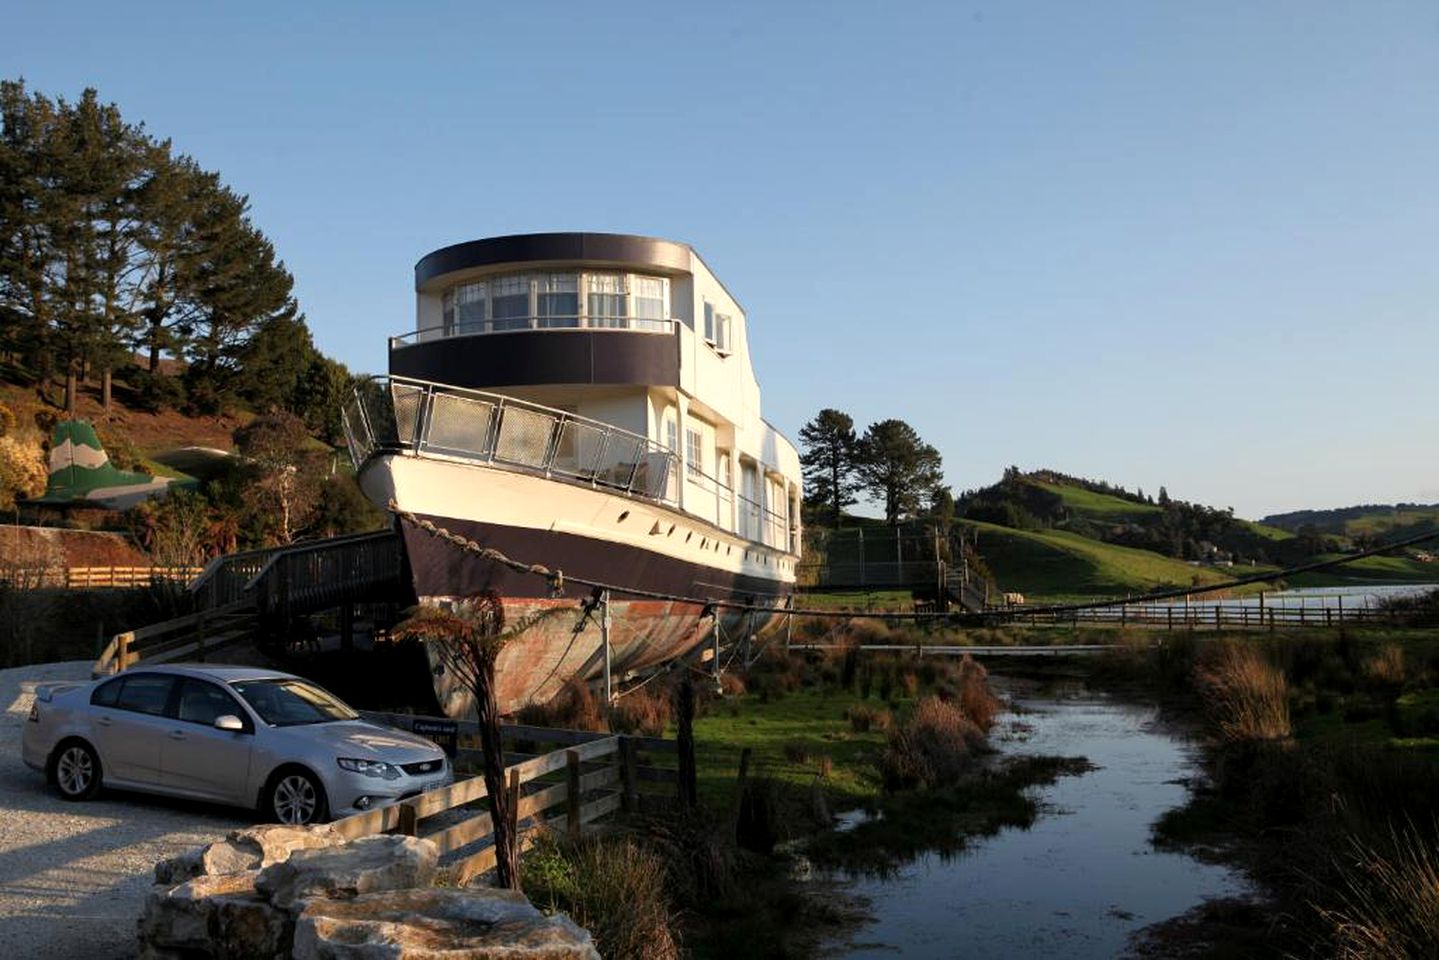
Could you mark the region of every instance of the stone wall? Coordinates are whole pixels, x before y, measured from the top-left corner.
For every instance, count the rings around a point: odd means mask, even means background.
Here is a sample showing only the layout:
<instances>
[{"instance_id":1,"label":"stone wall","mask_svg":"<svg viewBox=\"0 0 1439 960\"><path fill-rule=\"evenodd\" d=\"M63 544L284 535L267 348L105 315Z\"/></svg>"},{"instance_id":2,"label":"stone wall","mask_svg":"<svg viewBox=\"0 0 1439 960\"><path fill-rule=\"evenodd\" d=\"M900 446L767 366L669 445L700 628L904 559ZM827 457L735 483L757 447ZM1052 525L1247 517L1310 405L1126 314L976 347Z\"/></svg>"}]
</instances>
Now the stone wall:
<instances>
[{"instance_id":1,"label":"stone wall","mask_svg":"<svg viewBox=\"0 0 1439 960\"><path fill-rule=\"evenodd\" d=\"M225 840L156 865L155 884L138 925L141 960L282 960L291 956L301 960L476 960L505 957L509 960L600 960L589 934L565 916L544 917L521 893L478 887L434 887L439 853L431 841L405 836L376 836L345 842L326 827L265 826L235 831Z\"/></svg>"}]
</instances>

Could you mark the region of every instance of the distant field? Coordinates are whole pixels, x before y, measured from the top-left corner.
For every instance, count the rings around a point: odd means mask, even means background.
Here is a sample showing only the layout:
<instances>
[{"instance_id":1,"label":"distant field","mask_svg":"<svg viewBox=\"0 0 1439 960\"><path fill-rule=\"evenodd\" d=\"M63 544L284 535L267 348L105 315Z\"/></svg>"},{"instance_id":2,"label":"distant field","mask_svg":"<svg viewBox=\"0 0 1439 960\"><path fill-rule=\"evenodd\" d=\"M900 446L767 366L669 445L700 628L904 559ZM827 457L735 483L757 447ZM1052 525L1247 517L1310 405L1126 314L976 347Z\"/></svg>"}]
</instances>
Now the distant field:
<instances>
[{"instance_id":1,"label":"distant field","mask_svg":"<svg viewBox=\"0 0 1439 960\"><path fill-rule=\"evenodd\" d=\"M1439 524L1439 507L1423 507L1412 509L1403 509L1368 513L1346 520L1344 526L1345 533L1351 536L1366 534L1382 534L1395 529Z\"/></svg>"},{"instance_id":2,"label":"distant field","mask_svg":"<svg viewBox=\"0 0 1439 960\"><path fill-rule=\"evenodd\" d=\"M1406 557L1382 556L1371 556L1335 569L1293 576L1287 581L1291 587L1320 587L1365 584L1439 582L1439 563L1421 563ZM1315 560L1331 559L1339 555L1316 556Z\"/></svg>"},{"instance_id":3,"label":"distant field","mask_svg":"<svg viewBox=\"0 0 1439 960\"><path fill-rule=\"evenodd\" d=\"M1286 530L1255 521L1245 520L1238 521L1255 534L1264 538L1276 541L1292 539L1295 535Z\"/></svg>"},{"instance_id":4,"label":"distant field","mask_svg":"<svg viewBox=\"0 0 1439 960\"><path fill-rule=\"evenodd\" d=\"M1154 505L1137 503L1113 496L1092 491L1081 487L1030 480L1037 486L1062 498L1066 506L1075 514L1089 519L1120 523L1160 513L1162 508Z\"/></svg>"},{"instance_id":5,"label":"distant field","mask_svg":"<svg viewBox=\"0 0 1439 960\"><path fill-rule=\"evenodd\" d=\"M1110 596L1151 591L1164 586L1201 586L1230 579L1230 574L1205 567L1196 567L1149 551L1108 544L1063 531L1021 531L983 522L961 521L978 535L978 550L1004 589L1040 598Z\"/></svg>"}]
</instances>

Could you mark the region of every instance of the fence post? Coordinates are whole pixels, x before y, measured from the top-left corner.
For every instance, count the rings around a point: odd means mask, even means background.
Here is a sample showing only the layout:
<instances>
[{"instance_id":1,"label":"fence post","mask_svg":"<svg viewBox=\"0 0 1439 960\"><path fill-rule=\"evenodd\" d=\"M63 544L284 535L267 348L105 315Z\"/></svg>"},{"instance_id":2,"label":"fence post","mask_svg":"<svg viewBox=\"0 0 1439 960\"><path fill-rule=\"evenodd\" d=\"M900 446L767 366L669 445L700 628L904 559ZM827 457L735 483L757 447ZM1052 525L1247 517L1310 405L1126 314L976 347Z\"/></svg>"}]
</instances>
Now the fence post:
<instances>
[{"instance_id":1,"label":"fence post","mask_svg":"<svg viewBox=\"0 0 1439 960\"><path fill-rule=\"evenodd\" d=\"M1272 608L1268 612L1268 622L1269 630L1272 634L1275 629L1275 614Z\"/></svg>"},{"instance_id":2,"label":"fence post","mask_svg":"<svg viewBox=\"0 0 1439 960\"><path fill-rule=\"evenodd\" d=\"M1341 594L1337 596L1338 606L1338 618L1339 624L1342 628L1344 621L1344 616L1343 595Z\"/></svg>"},{"instance_id":3,"label":"fence post","mask_svg":"<svg viewBox=\"0 0 1439 960\"><path fill-rule=\"evenodd\" d=\"M398 807L398 815L397 834L412 837L417 836L417 810L412 802L403 802Z\"/></svg>"},{"instance_id":4,"label":"fence post","mask_svg":"<svg viewBox=\"0 0 1439 960\"><path fill-rule=\"evenodd\" d=\"M126 631L117 636L117 662L118 664L116 672L122 672L129 666L130 648L134 633Z\"/></svg>"},{"instance_id":5,"label":"fence post","mask_svg":"<svg viewBox=\"0 0 1439 960\"><path fill-rule=\"evenodd\" d=\"M635 813L637 806L637 785L636 752L634 743L629 736L621 736L619 743L619 755L622 789L621 794L622 808L625 813Z\"/></svg>"},{"instance_id":6,"label":"fence post","mask_svg":"<svg viewBox=\"0 0 1439 960\"><path fill-rule=\"evenodd\" d=\"M687 810L692 809L697 802L697 777L693 728L695 708L695 695L692 681L686 676L681 682L677 690L678 734L677 744L679 773L678 786L681 806Z\"/></svg>"},{"instance_id":7,"label":"fence post","mask_svg":"<svg viewBox=\"0 0 1439 960\"><path fill-rule=\"evenodd\" d=\"M1167 630L1172 632L1173 626L1173 607L1171 605L1166 607L1167 621Z\"/></svg>"},{"instance_id":8,"label":"fence post","mask_svg":"<svg viewBox=\"0 0 1439 960\"><path fill-rule=\"evenodd\" d=\"M580 808L580 755L575 749L566 750L567 813L567 830L571 839L577 839L581 831Z\"/></svg>"},{"instance_id":9,"label":"fence post","mask_svg":"<svg viewBox=\"0 0 1439 960\"><path fill-rule=\"evenodd\" d=\"M1216 630L1222 629L1221 615L1222 607L1222 602L1216 602L1215 609L1215 624Z\"/></svg>"}]
</instances>

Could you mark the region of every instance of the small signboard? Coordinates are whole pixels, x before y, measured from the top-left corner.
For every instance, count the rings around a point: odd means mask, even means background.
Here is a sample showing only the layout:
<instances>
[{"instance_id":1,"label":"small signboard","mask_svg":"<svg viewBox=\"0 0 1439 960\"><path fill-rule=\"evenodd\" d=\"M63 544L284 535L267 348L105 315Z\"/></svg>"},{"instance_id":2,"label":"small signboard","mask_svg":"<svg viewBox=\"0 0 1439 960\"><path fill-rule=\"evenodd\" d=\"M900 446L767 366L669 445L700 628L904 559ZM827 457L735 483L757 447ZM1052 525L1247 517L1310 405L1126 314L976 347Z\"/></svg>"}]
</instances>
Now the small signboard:
<instances>
[{"instance_id":1,"label":"small signboard","mask_svg":"<svg viewBox=\"0 0 1439 960\"><path fill-rule=\"evenodd\" d=\"M448 757L452 758L456 756L458 745L458 722L451 720L447 720L416 718L413 722L413 733L430 739L442 748Z\"/></svg>"}]
</instances>

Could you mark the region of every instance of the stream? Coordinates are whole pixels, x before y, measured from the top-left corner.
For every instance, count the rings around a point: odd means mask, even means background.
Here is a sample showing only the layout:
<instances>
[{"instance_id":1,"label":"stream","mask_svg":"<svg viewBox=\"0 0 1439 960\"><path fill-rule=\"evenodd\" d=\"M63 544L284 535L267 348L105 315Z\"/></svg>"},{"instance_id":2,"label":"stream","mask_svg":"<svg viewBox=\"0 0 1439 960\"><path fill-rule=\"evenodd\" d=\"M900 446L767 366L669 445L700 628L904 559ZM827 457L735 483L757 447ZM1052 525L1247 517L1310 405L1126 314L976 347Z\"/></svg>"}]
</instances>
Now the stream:
<instances>
[{"instance_id":1,"label":"stream","mask_svg":"<svg viewBox=\"0 0 1439 960\"><path fill-rule=\"evenodd\" d=\"M1245 894L1249 886L1235 871L1151 846L1150 827L1161 814L1187 801L1183 779L1194 772L1195 754L1182 735L1159 721L1157 708L1111 698L1075 684L1042 687L1000 676L991 676L993 687L1016 703L1018 711L1001 715L991 739L1004 754L1085 756L1098 768L1033 790L1041 811L1030 829L1005 829L993 837L978 839L959 856L922 855L886 878L855 878L851 889L869 900L875 919L837 954L844 957L1108 958L1123 954L1134 931L1183 913L1207 899Z\"/></svg>"}]
</instances>

